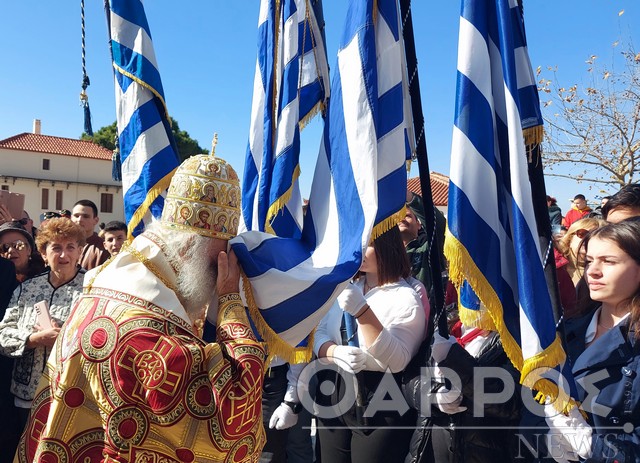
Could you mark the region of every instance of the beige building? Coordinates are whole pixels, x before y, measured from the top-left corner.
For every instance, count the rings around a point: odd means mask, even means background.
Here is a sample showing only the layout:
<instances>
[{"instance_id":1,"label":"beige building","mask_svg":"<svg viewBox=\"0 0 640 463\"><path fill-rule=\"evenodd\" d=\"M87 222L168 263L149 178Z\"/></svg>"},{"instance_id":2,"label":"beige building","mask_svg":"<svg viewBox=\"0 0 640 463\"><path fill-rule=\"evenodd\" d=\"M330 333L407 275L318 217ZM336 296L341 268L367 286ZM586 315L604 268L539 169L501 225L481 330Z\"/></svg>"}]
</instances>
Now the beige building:
<instances>
[{"instance_id":1,"label":"beige building","mask_svg":"<svg viewBox=\"0 0 640 463\"><path fill-rule=\"evenodd\" d=\"M111 166L112 152L92 142L40 134L40 121L35 120L33 133L22 133L0 141L0 189L25 194L25 209L34 221L34 225L39 226L39 215L46 211L57 211L61 209L72 209L75 202L81 199L89 199L97 205L101 222L124 219L123 197L121 183L111 179Z\"/></svg>"}]
</instances>

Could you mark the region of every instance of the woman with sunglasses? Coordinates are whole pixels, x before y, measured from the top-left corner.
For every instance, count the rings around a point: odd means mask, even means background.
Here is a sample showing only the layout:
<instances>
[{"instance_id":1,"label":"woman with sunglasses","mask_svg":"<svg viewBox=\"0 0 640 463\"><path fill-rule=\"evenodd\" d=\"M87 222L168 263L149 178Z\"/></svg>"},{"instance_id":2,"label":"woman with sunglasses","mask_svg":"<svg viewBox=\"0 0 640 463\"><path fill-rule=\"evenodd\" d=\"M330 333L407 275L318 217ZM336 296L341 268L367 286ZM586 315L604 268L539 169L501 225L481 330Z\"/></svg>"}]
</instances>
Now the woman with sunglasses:
<instances>
[{"instance_id":1,"label":"woman with sunglasses","mask_svg":"<svg viewBox=\"0 0 640 463\"><path fill-rule=\"evenodd\" d=\"M15 265L17 283L23 282L27 279L44 272L45 268L42 258L36 249L32 235L17 221L9 221L0 226L0 256L10 260Z\"/></svg>"},{"instance_id":2,"label":"woman with sunglasses","mask_svg":"<svg viewBox=\"0 0 640 463\"><path fill-rule=\"evenodd\" d=\"M15 290L4 317L0 323L0 352L15 359L13 368L11 389L22 427L26 424L34 394L48 357L61 326L69 315L73 300L82 293L82 286L84 275L78 264L82 249L85 243L83 230L67 218L56 218L50 220L40 231L36 239L38 250L48 266L48 270L41 274L25 281ZM34 305L41 301L47 302L51 319L50 327L40 326Z\"/></svg>"},{"instance_id":3,"label":"woman with sunglasses","mask_svg":"<svg viewBox=\"0 0 640 463\"><path fill-rule=\"evenodd\" d=\"M586 419L574 408L568 416L556 413L550 405L546 406L547 421L556 443L563 448L564 461L586 459L590 462L640 462L640 349L640 221L626 220L616 224L610 224L589 233L582 242L586 257L585 277L592 299L600 304L596 311L580 318L568 321L565 329L567 350L578 391L577 400L585 405Z\"/></svg>"},{"instance_id":4,"label":"woman with sunglasses","mask_svg":"<svg viewBox=\"0 0 640 463\"><path fill-rule=\"evenodd\" d=\"M574 285L577 285L580 280L583 276L584 260L584 256L580 254L580 245L583 239L589 232L606 224L605 220L594 218L584 218L577 221L573 222L558 244L562 254L568 261L566 268L571 278Z\"/></svg>"}]
</instances>

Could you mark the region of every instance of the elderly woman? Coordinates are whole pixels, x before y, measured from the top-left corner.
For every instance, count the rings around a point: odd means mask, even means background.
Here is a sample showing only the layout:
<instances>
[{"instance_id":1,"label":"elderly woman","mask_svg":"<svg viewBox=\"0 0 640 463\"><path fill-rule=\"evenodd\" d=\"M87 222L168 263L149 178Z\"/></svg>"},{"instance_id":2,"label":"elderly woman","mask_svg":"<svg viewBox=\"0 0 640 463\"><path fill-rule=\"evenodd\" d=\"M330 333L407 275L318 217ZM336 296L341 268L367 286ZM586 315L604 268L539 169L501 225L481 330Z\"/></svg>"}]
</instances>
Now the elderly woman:
<instances>
[{"instance_id":1,"label":"elderly woman","mask_svg":"<svg viewBox=\"0 0 640 463\"><path fill-rule=\"evenodd\" d=\"M34 394L51 349L57 337L60 327L69 315L73 299L82 292L83 275L78 264L82 249L85 242L83 230L77 225L65 218L56 218L50 220L37 236L37 247L48 267L48 271L25 281L15 290L4 317L0 324L0 352L15 359L11 387L16 407L18 408L22 428L26 423ZM34 305L42 300L48 303L51 320L51 327L40 326Z\"/></svg>"},{"instance_id":2,"label":"elderly woman","mask_svg":"<svg viewBox=\"0 0 640 463\"><path fill-rule=\"evenodd\" d=\"M0 225L0 256L12 261L15 267L17 283L21 283L27 279L44 272L45 268L42 258L37 252L32 235L18 222L14 221L10 221Z\"/></svg>"}]
</instances>

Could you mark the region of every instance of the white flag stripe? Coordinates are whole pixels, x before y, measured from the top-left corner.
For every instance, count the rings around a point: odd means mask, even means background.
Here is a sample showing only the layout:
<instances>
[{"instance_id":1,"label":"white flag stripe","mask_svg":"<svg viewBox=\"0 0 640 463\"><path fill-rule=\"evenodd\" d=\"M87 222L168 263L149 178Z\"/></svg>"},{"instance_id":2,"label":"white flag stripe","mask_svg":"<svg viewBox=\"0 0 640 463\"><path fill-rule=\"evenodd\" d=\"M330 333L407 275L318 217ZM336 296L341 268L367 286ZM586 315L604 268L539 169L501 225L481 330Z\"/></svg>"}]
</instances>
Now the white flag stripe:
<instances>
[{"instance_id":1,"label":"white flag stripe","mask_svg":"<svg viewBox=\"0 0 640 463\"><path fill-rule=\"evenodd\" d=\"M375 124L369 106L366 84L364 80L360 55L359 43L357 35L345 48L338 53L338 65L341 78L343 98L343 109L347 140L352 170L358 173L355 177L357 188L364 210L365 222L372 227L374 223L377 210L377 175L375 163L378 157ZM367 246L371 228L363 234L363 250Z\"/></svg>"},{"instance_id":2,"label":"white flag stripe","mask_svg":"<svg viewBox=\"0 0 640 463\"><path fill-rule=\"evenodd\" d=\"M378 21L379 26L376 35L376 45L379 58L378 62L378 66L384 66L384 69L378 68L378 96L382 95L402 81L402 77L403 71L401 59L402 52L400 42L396 42L390 29L385 21Z\"/></svg>"},{"instance_id":3,"label":"white flag stripe","mask_svg":"<svg viewBox=\"0 0 640 463\"><path fill-rule=\"evenodd\" d=\"M122 165L122 176L123 188L127 187L133 184L142 173L144 165L157 153L168 146L169 143L163 123L159 122L140 134L137 139L129 155Z\"/></svg>"},{"instance_id":4,"label":"white flag stripe","mask_svg":"<svg viewBox=\"0 0 640 463\"><path fill-rule=\"evenodd\" d=\"M278 124L279 128L276 133L275 155L276 159L288 146L290 146L292 141L291 136L295 129L298 123L298 117L299 107L297 98L289 104L285 106L282 110Z\"/></svg>"},{"instance_id":5,"label":"white flag stripe","mask_svg":"<svg viewBox=\"0 0 640 463\"><path fill-rule=\"evenodd\" d=\"M153 99L154 97L153 93L135 82L132 82L128 87L124 94L116 78L115 89L118 114L117 121L118 133L121 133L127 126L132 116L139 108Z\"/></svg>"},{"instance_id":6,"label":"white flag stripe","mask_svg":"<svg viewBox=\"0 0 640 463\"><path fill-rule=\"evenodd\" d=\"M126 47L143 56L152 63L155 68L158 69L157 63L153 46L151 39L143 28L124 19L112 11L111 14L111 21L112 39L116 42Z\"/></svg>"},{"instance_id":7,"label":"white flag stripe","mask_svg":"<svg viewBox=\"0 0 640 463\"><path fill-rule=\"evenodd\" d=\"M453 131L451 155L450 181L456 185L464 185L466 190L484 192L483 197L476 195L468 195L467 199L471 202L473 208L483 221L489 225L494 231L502 227L499 220L498 213L493 198L498 198L498 190L495 173L492 167L478 151L468 138L458 127L454 126ZM493 201L486 201L489 197Z\"/></svg>"},{"instance_id":8,"label":"white flag stripe","mask_svg":"<svg viewBox=\"0 0 640 463\"><path fill-rule=\"evenodd\" d=\"M301 67L300 86L303 87L312 83L318 79L315 75L315 70L317 67L317 63L315 57L315 55L312 50L311 52L306 53L301 61Z\"/></svg>"},{"instance_id":9,"label":"white flag stripe","mask_svg":"<svg viewBox=\"0 0 640 463\"><path fill-rule=\"evenodd\" d=\"M533 86L536 85L535 78L531 68L531 64L529 58L527 47L519 47L514 50L517 69L517 84L519 89L529 86Z\"/></svg>"},{"instance_id":10,"label":"white flag stripe","mask_svg":"<svg viewBox=\"0 0 640 463\"><path fill-rule=\"evenodd\" d=\"M488 48L483 38L474 25L467 21L464 17L460 17L460 37L458 47L458 56L457 67L458 71L472 81L490 105L493 98L490 79L486 78L491 75L492 71ZM471 43L471 47L466 45Z\"/></svg>"},{"instance_id":11,"label":"white flag stripe","mask_svg":"<svg viewBox=\"0 0 640 463\"><path fill-rule=\"evenodd\" d=\"M405 143L404 139L405 135L403 126L399 125L393 129L380 139L379 139L377 152L381 154L378 158L377 171L377 177L380 179L385 177L398 169L397 158L387 154L392 153Z\"/></svg>"},{"instance_id":12,"label":"white flag stripe","mask_svg":"<svg viewBox=\"0 0 640 463\"><path fill-rule=\"evenodd\" d=\"M517 180L512 187L512 192L513 198L526 221L528 229L532 231L537 231L537 225L533 208L533 203L531 189L529 181L527 159L519 112L513 97L505 86L505 95L508 100L506 105L508 113L508 118L507 123L509 127L515 127L515 129L509 131L509 151L514 154L509 157L511 163L510 168L511 173L517 175ZM536 232L533 241L540 260L539 265L544 268L543 255L540 248L540 244Z\"/></svg>"}]
</instances>

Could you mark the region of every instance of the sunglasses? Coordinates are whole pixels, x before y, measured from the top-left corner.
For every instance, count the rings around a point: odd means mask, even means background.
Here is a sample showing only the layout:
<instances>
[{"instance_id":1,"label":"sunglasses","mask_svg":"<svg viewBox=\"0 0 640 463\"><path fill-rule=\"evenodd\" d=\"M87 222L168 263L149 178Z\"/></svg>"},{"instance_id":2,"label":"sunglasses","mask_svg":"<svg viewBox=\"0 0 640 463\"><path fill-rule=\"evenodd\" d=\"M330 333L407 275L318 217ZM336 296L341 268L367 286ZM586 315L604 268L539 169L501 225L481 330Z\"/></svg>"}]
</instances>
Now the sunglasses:
<instances>
[{"instance_id":1,"label":"sunglasses","mask_svg":"<svg viewBox=\"0 0 640 463\"><path fill-rule=\"evenodd\" d=\"M590 230L584 229L578 229L575 233L575 234L578 238L582 239L589 234Z\"/></svg>"},{"instance_id":2,"label":"sunglasses","mask_svg":"<svg viewBox=\"0 0 640 463\"><path fill-rule=\"evenodd\" d=\"M4 243L0 245L0 252L4 254L6 253L12 248L18 251L23 251L26 247L26 243L21 240L17 240L10 243Z\"/></svg>"},{"instance_id":3,"label":"sunglasses","mask_svg":"<svg viewBox=\"0 0 640 463\"><path fill-rule=\"evenodd\" d=\"M53 211L49 211L41 214L41 220L48 220L54 218L60 218L61 216L61 214L57 212Z\"/></svg>"},{"instance_id":4,"label":"sunglasses","mask_svg":"<svg viewBox=\"0 0 640 463\"><path fill-rule=\"evenodd\" d=\"M21 218L23 219L13 220L11 221L15 224L19 224L25 226L29 221L29 219L27 218Z\"/></svg>"}]
</instances>

